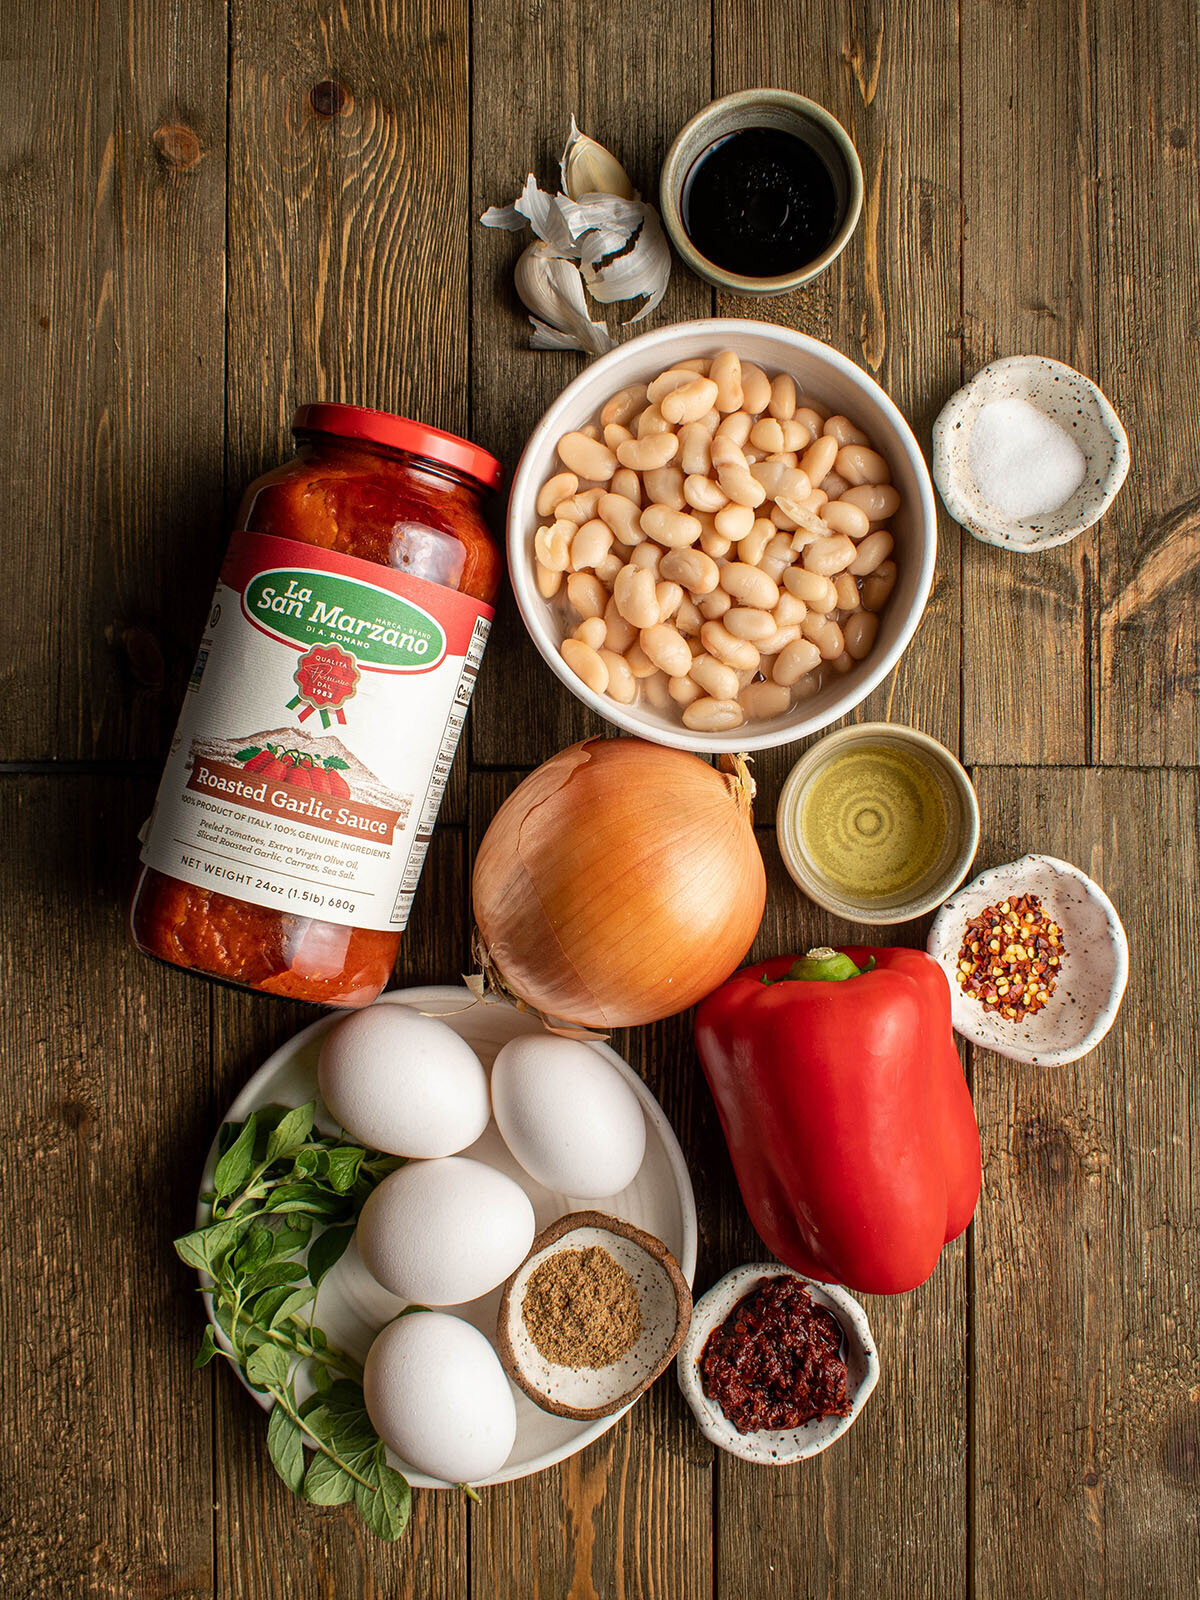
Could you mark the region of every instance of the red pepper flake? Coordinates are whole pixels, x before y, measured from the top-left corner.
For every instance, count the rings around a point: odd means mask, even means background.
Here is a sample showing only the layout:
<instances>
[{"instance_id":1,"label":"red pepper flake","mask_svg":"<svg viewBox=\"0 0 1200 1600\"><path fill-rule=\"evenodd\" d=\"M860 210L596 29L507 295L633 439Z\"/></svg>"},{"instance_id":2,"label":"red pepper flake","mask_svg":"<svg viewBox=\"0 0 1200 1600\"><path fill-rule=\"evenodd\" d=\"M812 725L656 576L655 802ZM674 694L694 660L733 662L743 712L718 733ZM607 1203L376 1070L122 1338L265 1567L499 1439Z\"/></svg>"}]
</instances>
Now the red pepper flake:
<instances>
[{"instance_id":1,"label":"red pepper flake","mask_svg":"<svg viewBox=\"0 0 1200 1600\"><path fill-rule=\"evenodd\" d=\"M1041 1010L1054 992L1061 961L1066 955L1060 927L1049 918L1039 896L1026 894L986 907L966 924L955 973L962 991L982 1004L984 1011L1001 1013L1007 1020L1018 1021Z\"/></svg>"},{"instance_id":2,"label":"red pepper flake","mask_svg":"<svg viewBox=\"0 0 1200 1600\"><path fill-rule=\"evenodd\" d=\"M761 1280L757 1287L740 1301L707 1340L699 1362L703 1390L741 1433L798 1428L812 1419L850 1415L842 1326L829 1310L813 1302L805 1285L794 1277L782 1276Z\"/></svg>"}]
</instances>

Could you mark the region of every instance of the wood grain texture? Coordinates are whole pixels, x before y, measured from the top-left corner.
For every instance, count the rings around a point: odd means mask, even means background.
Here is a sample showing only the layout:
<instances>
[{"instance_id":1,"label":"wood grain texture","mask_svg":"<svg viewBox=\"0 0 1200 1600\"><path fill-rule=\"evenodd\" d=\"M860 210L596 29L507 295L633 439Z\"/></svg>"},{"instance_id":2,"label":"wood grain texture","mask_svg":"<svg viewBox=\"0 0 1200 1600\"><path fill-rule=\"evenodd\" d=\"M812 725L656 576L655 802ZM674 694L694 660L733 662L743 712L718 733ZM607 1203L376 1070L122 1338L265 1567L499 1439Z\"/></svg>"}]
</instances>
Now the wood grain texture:
<instances>
[{"instance_id":1,"label":"wood grain texture","mask_svg":"<svg viewBox=\"0 0 1200 1600\"><path fill-rule=\"evenodd\" d=\"M655 199L658 169L676 132L710 97L709 0L617 0L601 10L577 3L545 5L523 0L513 7L475 1L472 210L475 219L491 204L509 204L532 169L543 187L558 188L558 163L573 113L584 131L612 147L644 197ZM530 351L526 313L513 291L512 268L532 234L513 235L475 225L472 237L472 435L514 468L525 440L546 407L586 363L583 354ZM510 593L505 594L481 675L472 732L472 760L485 766L534 765L574 741L602 731L604 724L570 696L556 692L556 682L527 637ZM676 262L668 295L645 326L707 315L711 308L711 292ZM613 308L616 317L632 315L632 305Z\"/></svg>"},{"instance_id":2,"label":"wood grain texture","mask_svg":"<svg viewBox=\"0 0 1200 1600\"><path fill-rule=\"evenodd\" d=\"M1099 676L1097 759L1110 762L1196 764L1200 759L1200 508L1195 464L1200 456L1200 349L1197 344L1197 262L1200 258L1200 168L1196 151L1200 118L1200 16L1193 5L1164 5L1128 13L1103 5L1095 13L1098 98L1097 151L1100 234L1100 306L1096 377L1123 418L1131 441L1131 476L1100 531L1099 546L1098 648Z\"/></svg>"},{"instance_id":3,"label":"wood grain texture","mask_svg":"<svg viewBox=\"0 0 1200 1600\"><path fill-rule=\"evenodd\" d=\"M717 1463L716 1525L720 1600L820 1600L869 1594L892 1600L942 1600L961 1591L967 1553L966 1488L967 1391L966 1382L967 1283L964 1240L948 1245L927 1285L904 1296L860 1296L879 1349L882 1376L876 1391L846 1437L821 1457L788 1469L761 1468L722 1454ZM922 943L924 938L835 921L801 896L785 872L771 829L758 830L768 874L768 909L750 960L761 960L827 943ZM771 1259L748 1221L719 1132L704 1167L708 1185L721 1197L718 1242L709 1282L742 1262Z\"/></svg>"},{"instance_id":4,"label":"wood grain texture","mask_svg":"<svg viewBox=\"0 0 1200 1600\"><path fill-rule=\"evenodd\" d=\"M1116 1027L1096 1052L1067 1068L1030 1068L979 1051L975 1069L975 1098L985 1153L984 1194L975 1227L975 1555L977 1600L1089 1593L1167 1600L1200 1589L1200 1540L1194 1513L1200 1485L1200 1348L1193 1302L1200 1262L1200 1182L1194 1157L1200 1066L1196 1035L1192 954L1200 927L1200 847L1196 774L995 769L976 774L986 824L981 861L1010 860L1031 845L1076 863L1105 886L1125 923L1133 955L1130 982Z\"/></svg>"},{"instance_id":5,"label":"wood grain texture","mask_svg":"<svg viewBox=\"0 0 1200 1600\"><path fill-rule=\"evenodd\" d=\"M46 6L21 0L0 17L0 53L15 91L0 122L0 288L6 312L0 379L0 417L6 460L5 550L23 603L5 607L0 622L0 759L156 758L165 745L190 666L223 535L221 509L225 79L224 6L219 0L183 0L168 10L113 0L62 8L55 24Z\"/></svg>"},{"instance_id":6,"label":"wood grain texture","mask_svg":"<svg viewBox=\"0 0 1200 1600\"><path fill-rule=\"evenodd\" d=\"M554 1468L501 1489L487 1489L471 1517L472 1593L490 1600L568 1600L605 1600L616 1594L635 1600L709 1600L713 1592L711 1518L712 1452L696 1430L675 1386L668 1376L626 1417L583 1452ZM650 1085L678 1134L692 1174L704 1172L696 1136L706 1099L691 1045L687 1016L648 1029L616 1031L609 1040ZM524 774L507 771L472 774L470 799L472 859L491 817ZM704 1184L697 1181L697 1203L705 1204Z\"/></svg>"},{"instance_id":7,"label":"wood grain texture","mask_svg":"<svg viewBox=\"0 0 1200 1600\"><path fill-rule=\"evenodd\" d=\"M1096 118L1099 114L1090 7L1080 0L1048 6L998 5L988 0L965 0L961 8L963 253L962 257L963 377L1002 355L1043 354L1094 375L1097 362ZM1089 618L1099 533L1093 530L1067 546L1018 558L963 534L963 636L974 643L963 658L963 749L968 762L1083 762L1090 758L1094 643Z\"/></svg>"},{"instance_id":8,"label":"wood grain texture","mask_svg":"<svg viewBox=\"0 0 1200 1600\"><path fill-rule=\"evenodd\" d=\"M165 1595L195 1600L214 1595L210 1524L212 1429L205 1387L189 1370L199 1330L197 1299L170 1241L191 1225L195 1192L179 1175L200 1169L210 1105L207 993L193 983L185 1005L176 1005L174 974L134 953L123 925L136 831L152 799L145 783L110 778L0 780L7 938L2 956L4 1073L0 1079L0 1163L8 1196L0 1277L0 1313L8 1335L3 1397L5 1449L0 1523L0 1590L40 1600Z\"/></svg>"},{"instance_id":9,"label":"wood grain texture","mask_svg":"<svg viewBox=\"0 0 1200 1600\"><path fill-rule=\"evenodd\" d=\"M765 84L799 91L827 107L849 131L863 166L865 197L861 219L848 247L826 273L799 291L769 300L753 301L721 292L717 298L718 313L780 322L831 344L860 365L894 399L927 451L932 420L960 379L959 341L958 56L953 15L948 8L909 3L816 8L791 1L766 7L738 0L715 12L714 87L719 95ZM897 670L846 721L891 720L916 726L957 750L959 738L959 531L938 503L936 581L920 628ZM781 783L804 746L761 752L756 761L760 821L772 816Z\"/></svg>"}]
</instances>

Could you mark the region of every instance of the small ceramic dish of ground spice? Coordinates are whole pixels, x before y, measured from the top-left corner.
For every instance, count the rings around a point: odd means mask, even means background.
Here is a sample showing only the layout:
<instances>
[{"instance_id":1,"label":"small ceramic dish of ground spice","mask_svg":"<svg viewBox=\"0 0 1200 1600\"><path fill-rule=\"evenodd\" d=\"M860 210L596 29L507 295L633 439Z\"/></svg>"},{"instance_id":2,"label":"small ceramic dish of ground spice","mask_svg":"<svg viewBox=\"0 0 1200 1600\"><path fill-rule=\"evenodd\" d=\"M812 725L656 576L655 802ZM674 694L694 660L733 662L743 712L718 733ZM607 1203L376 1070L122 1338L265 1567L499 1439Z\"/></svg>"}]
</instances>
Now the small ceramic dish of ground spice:
<instances>
[{"instance_id":1,"label":"small ceramic dish of ground spice","mask_svg":"<svg viewBox=\"0 0 1200 1600\"><path fill-rule=\"evenodd\" d=\"M689 1328L676 1359L678 1382L706 1438L725 1451L754 1463L782 1466L822 1453L852 1425L878 1381L879 1363L866 1312L842 1287L813 1281L777 1262L736 1267L697 1301Z\"/></svg>"},{"instance_id":2,"label":"small ceramic dish of ground spice","mask_svg":"<svg viewBox=\"0 0 1200 1600\"><path fill-rule=\"evenodd\" d=\"M1022 1063L1047 1066L1067 1065L1094 1049L1114 1024L1128 978L1128 945L1120 917L1104 890L1076 866L1047 855L1031 854L985 872L943 904L927 940L927 951L942 966L950 985L953 1029L972 1043Z\"/></svg>"},{"instance_id":3,"label":"small ceramic dish of ground spice","mask_svg":"<svg viewBox=\"0 0 1200 1600\"><path fill-rule=\"evenodd\" d=\"M539 1407L558 1416L588 1420L611 1415L630 1406L668 1366L686 1332L692 1307L690 1289L673 1255L659 1239L618 1218L593 1211L580 1211L558 1218L535 1239L529 1255L505 1285L499 1309L496 1348L507 1374Z\"/></svg>"}]
</instances>

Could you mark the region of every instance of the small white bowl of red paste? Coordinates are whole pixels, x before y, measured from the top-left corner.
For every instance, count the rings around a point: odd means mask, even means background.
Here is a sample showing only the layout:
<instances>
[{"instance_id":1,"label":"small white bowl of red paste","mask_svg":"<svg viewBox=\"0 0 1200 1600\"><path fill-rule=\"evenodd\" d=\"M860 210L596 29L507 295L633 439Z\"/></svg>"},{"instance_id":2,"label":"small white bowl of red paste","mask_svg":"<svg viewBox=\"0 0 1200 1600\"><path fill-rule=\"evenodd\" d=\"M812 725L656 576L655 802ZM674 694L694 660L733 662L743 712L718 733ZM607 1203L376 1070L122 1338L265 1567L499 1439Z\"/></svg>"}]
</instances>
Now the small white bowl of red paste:
<instances>
[{"instance_id":1,"label":"small white bowl of red paste","mask_svg":"<svg viewBox=\"0 0 1200 1600\"><path fill-rule=\"evenodd\" d=\"M813 1281L778 1263L758 1263L733 1269L696 1302L688 1332L676 1358L678 1382L706 1439L729 1453L757 1464L787 1465L822 1453L851 1426L879 1380L878 1355L865 1311L842 1287Z\"/></svg>"}]
</instances>

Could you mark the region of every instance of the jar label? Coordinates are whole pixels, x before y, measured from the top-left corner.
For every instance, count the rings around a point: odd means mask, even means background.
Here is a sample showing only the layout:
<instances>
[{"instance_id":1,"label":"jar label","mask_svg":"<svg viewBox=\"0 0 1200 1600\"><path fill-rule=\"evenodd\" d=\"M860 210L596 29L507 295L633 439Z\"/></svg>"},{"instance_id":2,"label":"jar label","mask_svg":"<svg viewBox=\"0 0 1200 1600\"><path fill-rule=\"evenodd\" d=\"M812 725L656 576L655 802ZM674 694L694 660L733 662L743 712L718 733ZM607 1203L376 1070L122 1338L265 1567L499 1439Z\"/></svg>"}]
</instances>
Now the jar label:
<instances>
[{"instance_id":1,"label":"jar label","mask_svg":"<svg viewBox=\"0 0 1200 1600\"><path fill-rule=\"evenodd\" d=\"M493 611L474 598L381 565L273 535L238 532L231 541L143 845L142 862L165 875L266 907L360 928L399 931L405 926L479 667Z\"/></svg>"}]
</instances>

